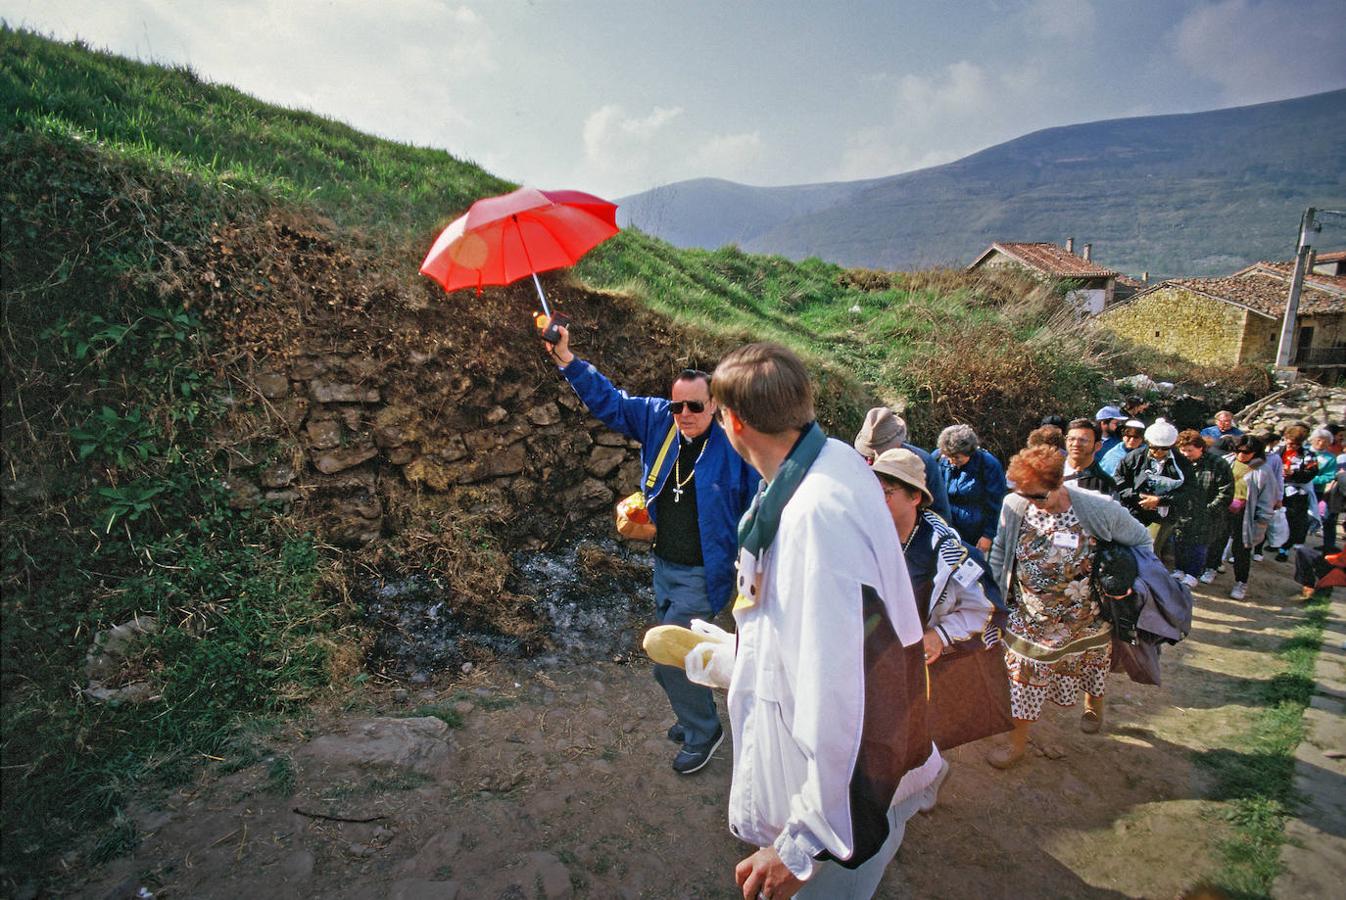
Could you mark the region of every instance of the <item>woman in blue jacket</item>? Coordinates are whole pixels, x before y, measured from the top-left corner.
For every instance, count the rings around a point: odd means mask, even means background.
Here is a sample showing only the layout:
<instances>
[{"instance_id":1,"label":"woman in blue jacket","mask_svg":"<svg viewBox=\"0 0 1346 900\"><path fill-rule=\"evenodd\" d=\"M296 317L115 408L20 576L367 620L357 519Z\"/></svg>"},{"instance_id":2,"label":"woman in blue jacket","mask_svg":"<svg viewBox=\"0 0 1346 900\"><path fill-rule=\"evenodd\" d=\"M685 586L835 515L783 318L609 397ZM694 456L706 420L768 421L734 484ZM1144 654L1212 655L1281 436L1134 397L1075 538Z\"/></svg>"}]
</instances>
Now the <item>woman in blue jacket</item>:
<instances>
[{"instance_id":1,"label":"woman in blue jacket","mask_svg":"<svg viewBox=\"0 0 1346 900\"><path fill-rule=\"evenodd\" d=\"M1007 491L1004 469L997 459L979 445L979 440L974 430L966 424L957 424L944 429L938 438L937 447L941 457L939 465L945 485L951 513L951 523L962 539L985 554L989 553L997 528L1002 501Z\"/></svg>"}]
</instances>

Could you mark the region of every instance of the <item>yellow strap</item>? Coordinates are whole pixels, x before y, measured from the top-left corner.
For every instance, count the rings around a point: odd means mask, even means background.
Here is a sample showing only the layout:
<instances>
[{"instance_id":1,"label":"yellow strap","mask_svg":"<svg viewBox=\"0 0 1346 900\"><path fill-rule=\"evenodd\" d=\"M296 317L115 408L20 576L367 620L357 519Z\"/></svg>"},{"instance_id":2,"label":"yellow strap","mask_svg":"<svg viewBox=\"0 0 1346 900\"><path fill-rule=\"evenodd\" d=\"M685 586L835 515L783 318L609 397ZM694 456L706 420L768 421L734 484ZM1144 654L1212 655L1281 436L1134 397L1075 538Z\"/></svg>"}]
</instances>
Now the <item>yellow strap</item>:
<instances>
[{"instance_id":1,"label":"yellow strap","mask_svg":"<svg viewBox=\"0 0 1346 900\"><path fill-rule=\"evenodd\" d=\"M669 449L673 445L677 430L676 423L670 429L660 449L650 470L645 487L646 492L653 489L658 480L659 473L667 456Z\"/></svg>"}]
</instances>

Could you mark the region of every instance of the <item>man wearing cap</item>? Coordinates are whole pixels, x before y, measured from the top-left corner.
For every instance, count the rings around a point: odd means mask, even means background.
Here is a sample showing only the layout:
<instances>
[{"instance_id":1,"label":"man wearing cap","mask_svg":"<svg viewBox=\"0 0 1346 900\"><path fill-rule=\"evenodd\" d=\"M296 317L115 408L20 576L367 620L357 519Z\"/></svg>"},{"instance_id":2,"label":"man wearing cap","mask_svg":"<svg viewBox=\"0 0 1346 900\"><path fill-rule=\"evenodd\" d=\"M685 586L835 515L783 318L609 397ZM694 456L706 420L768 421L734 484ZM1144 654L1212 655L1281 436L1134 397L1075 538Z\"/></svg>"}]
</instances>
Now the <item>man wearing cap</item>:
<instances>
[{"instance_id":1,"label":"man wearing cap","mask_svg":"<svg viewBox=\"0 0 1346 900\"><path fill-rule=\"evenodd\" d=\"M1127 420L1119 408L1113 405L1106 405L1097 411L1094 417L1099 432L1100 442L1095 454L1095 460L1101 463L1104 456L1114 447L1120 445L1121 439L1118 430L1119 426Z\"/></svg>"},{"instance_id":2,"label":"man wearing cap","mask_svg":"<svg viewBox=\"0 0 1346 900\"><path fill-rule=\"evenodd\" d=\"M718 364L711 385L729 441L764 477L764 487L739 525L738 596L734 605L737 643L727 702L734 739L734 768L727 815L732 834L758 848L736 866L735 876L744 898L863 898L872 896L902 839L907 821L924 802L943 762L929 735L922 629L896 533L877 479L849 446L827 438L814 420L811 380L796 354L779 345L758 343L735 349Z\"/></svg>"},{"instance_id":3,"label":"man wearing cap","mask_svg":"<svg viewBox=\"0 0 1346 900\"><path fill-rule=\"evenodd\" d=\"M1227 436L1240 437L1245 433L1235 425L1233 414L1227 410L1221 410L1214 415L1214 424L1200 430L1201 437L1207 437L1217 441L1222 437Z\"/></svg>"},{"instance_id":4,"label":"man wearing cap","mask_svg":"<svg viewBox=\"0 0 1346 900\"><path fill-rule=\"evenodd\" d=\"M1116 474L1121 463L1128 454L1144 446L1144 435L1146 426L1140 420L1129 419L1120 428L1120 442L1112 447L1099 461L1100 468L1116 481Z\"/></svg>"},{"instance_id":5,"label":"man wearing cap","mask_svg":"<svg viewBox=\"0 0 1346 900\"><path fill-rule=\"evenodd\" d=\"M908 428L905 420L885 406L869 409L862 426L854 441L855 448L871 465L877 456L890 449L904 448L913 452L922 462L925 468L926 483L932 496L931 509L947 522L951 518L946 488L935 459L930 453L908 442Z\"/></svg>"},{"instance_id":6,"label":"man wearing cap","mask_svg":"<svg viewBox=\"0 0 1346 900\"><path fill-rule=\"evenodd\" d=\"M1117 493L1116 497L1141 524L1146 525L1152 537L1155 555L1161 555L1166 541L1172 533L1177 520L1187 514L1187 504L1192 494L1194 471L1187 459L1174 450L1178 437L1178 429L1161 417L1144 431L1145 448L1132 451L1122 461L1116 473Z\"/></svg>"},{"instance_id":7,"label":"man wearing cap","mask_svg":"<svg viewBox=\"0 0 1346 900\"><path fill-rule=\"evenodd\" d=\"M560 341L546 348L587 409L607 426L642 443L642 488L651 519L657 526L654 547L654 586L658 623L688 626L693 618L711 620L733 595L737 522L755 494L760 478L732 447L717 422L707 373L685 369L672 384L671 401L660 398L629 396L570 350L568 329L560 327ZM669 739L683 746L672 762L678 774L692 774L705 766L724 737L710 688L690 682L680 667L655 665L655 677L667 695L678 721L668 731Z\"/></svg>"}]
</instances>

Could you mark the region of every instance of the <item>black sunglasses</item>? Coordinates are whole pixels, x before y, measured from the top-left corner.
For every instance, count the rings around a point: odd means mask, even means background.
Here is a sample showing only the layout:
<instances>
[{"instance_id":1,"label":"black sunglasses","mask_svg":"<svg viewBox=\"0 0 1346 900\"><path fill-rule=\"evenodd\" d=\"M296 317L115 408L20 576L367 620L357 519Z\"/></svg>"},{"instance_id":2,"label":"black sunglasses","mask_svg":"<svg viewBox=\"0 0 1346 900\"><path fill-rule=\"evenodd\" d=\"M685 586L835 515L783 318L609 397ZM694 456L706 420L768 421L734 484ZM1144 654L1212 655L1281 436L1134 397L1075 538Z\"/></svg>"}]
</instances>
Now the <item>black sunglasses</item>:
<instances>
[{"instance_id":1,"label":"black sunglasses","mask_svg":"<svg viewBox=\"0 0 1346 900\"><path fill-rule=\"evenodd\" d=\"M707 403L700 401L688 400L690 401L670 401L669 408L674 415L678 415L682 414L685 406L691 413L698 414L704 412Z\"/></svg>"}]
</instances>

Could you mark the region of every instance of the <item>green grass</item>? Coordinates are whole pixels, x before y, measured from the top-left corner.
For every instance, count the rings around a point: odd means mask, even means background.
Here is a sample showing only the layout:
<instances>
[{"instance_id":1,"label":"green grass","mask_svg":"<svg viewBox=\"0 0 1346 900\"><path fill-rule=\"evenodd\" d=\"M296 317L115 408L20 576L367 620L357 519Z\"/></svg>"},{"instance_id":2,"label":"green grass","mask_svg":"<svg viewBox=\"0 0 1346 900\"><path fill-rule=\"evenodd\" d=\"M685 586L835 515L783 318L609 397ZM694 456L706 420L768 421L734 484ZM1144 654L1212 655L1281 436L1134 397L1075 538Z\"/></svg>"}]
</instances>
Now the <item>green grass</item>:
<instances>
[{"instance_id":1,"label":"green grass","mask_svg":"<svg viewBox=\"0 0 1346 900\"><path fill-rule=\"evenodd\" d=\"M1285 669L1259 689L1262 694L1253 701L1261 710L1232 750L1207 751L1197 756L1197 762L1213 774L1215 782L1211 797L1226 802L1220 814L1232 827L1232 835L1219 845L1222 865L1210 882L1233 898L1267 898L1283 867L1278 856L1285 841L1284 822L1293 813L1297 799L1293 784L1295 750L1304 735L1303 714L1314 692L1314 666L1330 604L1329 598L1319 595L1306 603L1306 618L1280 646L1276 654Z\"/></svg>"},{"instance_id":2,"label":"green grass","mask_svg":"<svg viewBox=\"0 0 1346 900\"><path fill-rule=\"evenodd\" d=\"M26 32L0 29L0 133L19 131L59 132L127 157L141 157L196 176L224 191L244 189L318 208L339 223L356 228L376 228L382 235L421 235L458 214L480 196L511 190L515 186L447 153L371 137L326 117L262 103L234 88L202 81L189 68L146 65L76 44L57 43Z\"/></svg>"}]
</instances>

